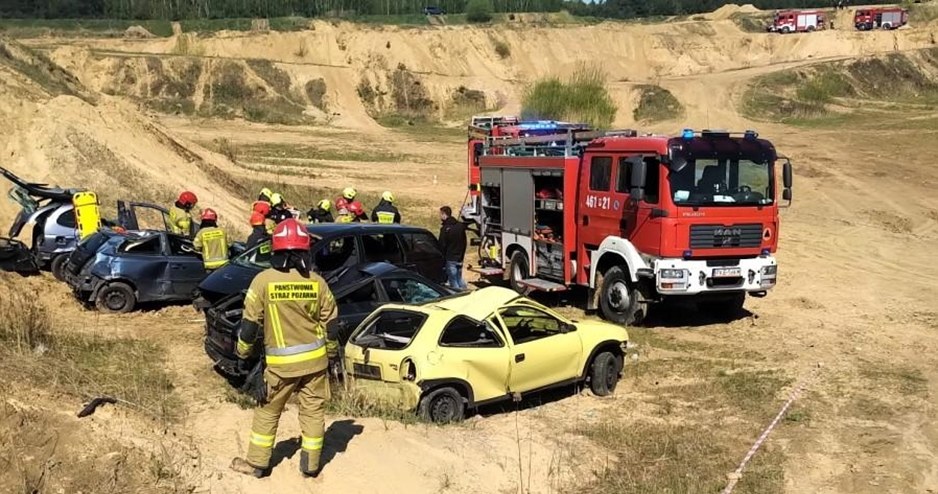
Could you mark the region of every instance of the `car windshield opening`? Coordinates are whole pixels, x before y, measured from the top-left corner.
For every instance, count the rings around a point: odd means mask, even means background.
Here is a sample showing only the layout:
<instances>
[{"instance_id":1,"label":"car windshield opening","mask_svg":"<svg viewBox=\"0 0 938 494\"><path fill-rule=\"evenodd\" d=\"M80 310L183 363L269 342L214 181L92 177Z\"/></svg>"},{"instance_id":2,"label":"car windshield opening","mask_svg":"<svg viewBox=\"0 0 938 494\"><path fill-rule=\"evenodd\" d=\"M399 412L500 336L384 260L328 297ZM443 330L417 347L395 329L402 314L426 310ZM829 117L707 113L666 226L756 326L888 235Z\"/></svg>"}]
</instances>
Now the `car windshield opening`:
<instances>
[{"instance_id":1,"label":"car windshield opening","mask_svg":"<svg viewBox=\"0 0 938 494\"><path fill-rule=\"evenodd\" d=\"M671 170L668 177L671 197L676 205L682 206L768 205L773 203L773 182L771 174L772 168L768 162L762 163L746 159L697 159L688 161L687 165L678 172Z\"/></svg>"},{"instance_id":2,"label":"car windshield opening","mask_svg":"<svg viewBox=\"0 0 938 494\"><path fill-rule=\"evenodd\" d=\"M237 265L247 267L251 267L259 269L267 269L271 267L270 261L272 253L270 241L265 241L246 251L234 258L231 262ZM313 235L311 237L312 246L321 238Z\"/></svg>"},{"instance_id":3,"label":"car windshield opening","mask_svg":"<svg viewBox=\"0 0 938 494\"><path fill-rule=\"evenodd\" d=\"M426 314L400 310L388 310L380 312L369 321L365 323L365 327L354 339L355 344L364 347L371 348L397 350L407 348L427 318Z\"/></svg>"}]
</instances>

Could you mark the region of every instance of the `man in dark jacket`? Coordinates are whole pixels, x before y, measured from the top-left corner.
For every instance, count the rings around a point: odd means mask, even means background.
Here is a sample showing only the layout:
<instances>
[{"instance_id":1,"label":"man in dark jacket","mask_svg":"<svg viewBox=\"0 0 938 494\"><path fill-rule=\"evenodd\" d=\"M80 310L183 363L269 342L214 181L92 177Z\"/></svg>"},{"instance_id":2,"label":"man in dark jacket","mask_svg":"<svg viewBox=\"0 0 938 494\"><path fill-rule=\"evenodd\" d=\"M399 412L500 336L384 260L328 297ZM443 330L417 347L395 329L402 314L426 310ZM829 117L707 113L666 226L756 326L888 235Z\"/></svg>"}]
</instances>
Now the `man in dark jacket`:
<instances>
[{"instance_id":1,"label":"man in dark jacket","mask_svg":"<svg viewBox=\"0 0 938 494\"><path fill-rule=\"evenodd\" d=\"M453 217L451 208L447 205L440 208L441 227L439 238L445 261L445 269L449 286L454 289L464 290L468 288L462 276L463 261L467 245L466 226Z\"/></svg>"},{"instance_id":2,"label":"man in dark jacket","mask_svg":"<svg viewBox=\"0 0 938 494\"><path fill-rule=\"evenodd\" d=\"M401 216L399 210L394 204L394 196L389 190L382 193L382 198L378 205L373 209L370 221L383 224L401 223Z\"/></svg>"}]
</instances>

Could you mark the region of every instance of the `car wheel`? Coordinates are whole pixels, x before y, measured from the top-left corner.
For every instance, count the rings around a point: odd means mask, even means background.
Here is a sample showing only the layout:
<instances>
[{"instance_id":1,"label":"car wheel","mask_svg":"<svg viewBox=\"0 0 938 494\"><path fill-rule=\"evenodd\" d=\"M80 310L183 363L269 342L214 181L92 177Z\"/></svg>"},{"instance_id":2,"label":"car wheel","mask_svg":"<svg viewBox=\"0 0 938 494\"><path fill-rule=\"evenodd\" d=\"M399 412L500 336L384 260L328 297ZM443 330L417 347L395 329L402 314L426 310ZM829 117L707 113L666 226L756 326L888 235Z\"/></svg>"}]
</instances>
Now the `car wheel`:
<instances>
[{"instance_id":1,"label":"car wheel","mask_svg":"<svg viewBox=\"0 0 938 494\"><path fill-rule=\"evenodd\" d=\"M57 280L62 281L66 280L65 268L66 269L68 261L68 254L60 254L52 259L50 266L50 270L53 275Z\"/></svg>"},{"instance_id":2,"label":"car wheel","mask_svg":"<svg viewBox=\"0 0 938 494\"><path fill-rule=\"evenodd\" d=\"M524 294L527 288L520 282L529 277L530 270L528 260L526 254L521 249L512 254L509 264L509 280L511 288L520 294Z\"/></svg>"},{"instance_id":3,"label":"car wheel","mask_svg":"<svg viewBox=\"0 0 938 494\"><path fill-rule=\"evenodd\" d=\"M600 284L600 307L603 317L612 322L623 325L639 324L643 321L645 314L645 308L641 302L642 298L641 293L628 278L621 267L615 266L605 271Z\"/></svg>"},{"instance_id":4,"label":"car wheel","mask_svg":"<svg viewBox=\"0 0 938 494\"><path fill-rule=\"evenodd\" d=\"M129 285L119 282L111 282L100 290L96 299L96 305L99 310L110 313L126 313L132 311L136 303L136 297L134 291Z\"/></svg>"},{"instance_id":5,"label":"car wheel","mask_svg":"<svg viewBox=\"0 0 938 494\"><path fill-rule=\"evenodd\" d=\"M440 424L455 422L461 421L464 418L465 406L463 398L456 389L449 387L443 387L432 391L424 396L420 401L418 408L418 415L424 420Z\"/></svg>"},{"instance_id":6,"label":"car wheel","mask_svg":"<svg viewBox=\"0 0 938 494\"><path fill-rule=\"evenodd\" d=\"M608 351L604 351L595 357L592 363L589 375L590 379L590 387L593 393L599 396L607 396L613 393L617 385L622 366L620 358Z\"/></svg>"}]
</instances>

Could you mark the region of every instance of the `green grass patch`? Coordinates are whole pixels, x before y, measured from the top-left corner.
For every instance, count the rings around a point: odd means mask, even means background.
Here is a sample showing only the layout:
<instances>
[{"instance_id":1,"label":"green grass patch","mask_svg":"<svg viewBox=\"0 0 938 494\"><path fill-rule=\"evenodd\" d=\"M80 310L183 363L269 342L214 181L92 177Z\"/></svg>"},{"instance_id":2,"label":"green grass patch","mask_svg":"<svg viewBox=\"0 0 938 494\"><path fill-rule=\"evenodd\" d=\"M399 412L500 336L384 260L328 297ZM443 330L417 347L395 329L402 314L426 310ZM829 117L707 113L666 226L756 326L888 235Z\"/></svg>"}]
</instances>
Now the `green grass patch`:
<instances>
[{"instance_id":1,"label":"green grass patch","mask_svg":"<svg viewBox=\"0 0 938 494\"><path fill-rule=\"evenodd\" d=\"M40 387L53 389L86 399L102 396L110 396L120 400L121 406L129 406L160 421L172 421L180 417L181 402L174 393L174 387L161 356L165 354L165 350L153 342L126 338L110 338L66 332L54 329L46 307L38 298L28 295L17 289L8 278L0 278L0 288L5 294L0 300L0 368L6 374Z\"/></svg>"},{"instance_id":2,"label":"green grass patch","mask_svg":"<svg viewBox=\"0 0 938 494\"><path fill-rule=\"evenodd\" d=\"M345 149L330 149L317 146L274 143L261 143L255 144L234 145L235 154L243 159L260 158L291 158L307 160L336 161L363 162L391 162L414 161L417 157L396 153L392 153L376 149L363 150Z\"/></svg>"},{"instance_id":3,"label":"green grass patch","mask_svg":"<svg viewBox=\"0 0 938 494\"><path fill-rule=\"evenodd\" d=\"M919 369L903 366L871 366L867 365L860 370L862 376L875 382L875 387L881 389L891 391L906 396L926 396L928 393L928 380Z\"/></svg>"},{"instance_id":4,"label":"green grass patch","mask_svg":"<svg viewBox=\"0 0 938 494\"><path fill-rule=\"evenodd\" d=\"M925 3L914 3L906 7L909 9L909 22L913 24L924 24L938 19L938 5L933 2L929 2Z\"/></svg>"},{"instance_id":5,"label":"green grass patch","mask_svg":"<svg viewBox=\"0 0 938 494\"><path fill-rule=\"evenodd\" d=\"M736 25L744 32L757 33L762 33L766 32L766 25L771 20L771 16L767 14L758 14L736 13L731 18Z\"/></svg>"},{"instance_id":6,"label":"green grass patch","mask_svg":"<svg viewBox=\"0 0 938 494\"><path fill-rule=\"evenodd\" d=\"M49 35L56 36L121 37L126 29L132 26L141 26L154 35L160 37L167 37L172 35L172 27L170 21L156 20L123 20L101 19L0 19L0 33L15 38L31 38Z\"/></svg>"},{"instance_id":7,"label":"green grass patch","mask_svg":"<svg viewBox=\"0 0 938 494\"><path fill-rule=\"evenodd\" d=\"M606 75L601 69L583 64L568 79L550 78L539 80L525 91L522 101L522 116L527 119L543 119L564 120L587 123L597 128L607 128L611 126L617 112L617 108L606 87Z\"/></svg>"},{"instance_id":8,"label":"green grass patch","mask_svg":"<svg viewBox=\"0 0 938 494\"><path fill-rule=\"evenodd\" d=\"M681 119L685 114L685 108L675 96L668 90L659 86L653 85L639 85L634 89L640 93L638 104L633 111L633 116L636 121L650 123Z\"/></svg>"},{"instance_id":9,"label":"green grass patch","mask_svg":"<svg viewBox=\"0 0 938 494\"><path fill-rule=\"evenodd\" d=\"M83 87L76 77L53 62L43 54L25 47L15 42L0 39L0 63L10 67L40 86L51 95L68 95L78 97L89 103L94 103L95 97L85 91Z\"/></svg>"}]
</instances>

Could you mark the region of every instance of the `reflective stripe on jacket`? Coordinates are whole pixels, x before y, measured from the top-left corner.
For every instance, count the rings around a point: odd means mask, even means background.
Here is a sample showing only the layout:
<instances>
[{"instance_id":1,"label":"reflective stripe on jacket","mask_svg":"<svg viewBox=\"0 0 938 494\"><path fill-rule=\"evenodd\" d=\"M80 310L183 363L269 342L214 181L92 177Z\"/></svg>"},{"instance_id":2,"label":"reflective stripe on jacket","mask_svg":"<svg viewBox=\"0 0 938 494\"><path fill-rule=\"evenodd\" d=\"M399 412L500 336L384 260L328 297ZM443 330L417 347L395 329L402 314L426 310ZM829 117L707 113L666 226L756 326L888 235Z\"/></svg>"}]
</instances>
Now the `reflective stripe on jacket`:
<instances>
[{"instance_id":1,"label":"reflective stripe on jacket","mask_svg":"<svg viewBox=\"0 0 938 494\"><path fill-rule=\"evenodd\" d=\"M269 269L254 277L245 299L244 318L263 326L266 361L268 367L282 377L295 377L323 371L327 366L327 355L336 351L336 342L327 340L326 324L337 317L336 301L324 279L313 272L306 278L296 270L284 271Z\"/></svg>"},{"instance_id":2,"label":"reflective stripe on jacket","mask_svg":"<svg viewBox=\"0 0 938 494\"><path fill-rule=\"evenodd\" d=\"M216 269L227 264L229 257L229 244L227 235L224 231L217 227L207 227L199 230L193 241L193 246L197 252L201 252L205 269Z\"/></svg>"}]
</instances>

